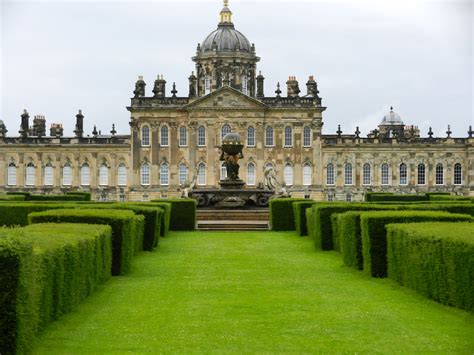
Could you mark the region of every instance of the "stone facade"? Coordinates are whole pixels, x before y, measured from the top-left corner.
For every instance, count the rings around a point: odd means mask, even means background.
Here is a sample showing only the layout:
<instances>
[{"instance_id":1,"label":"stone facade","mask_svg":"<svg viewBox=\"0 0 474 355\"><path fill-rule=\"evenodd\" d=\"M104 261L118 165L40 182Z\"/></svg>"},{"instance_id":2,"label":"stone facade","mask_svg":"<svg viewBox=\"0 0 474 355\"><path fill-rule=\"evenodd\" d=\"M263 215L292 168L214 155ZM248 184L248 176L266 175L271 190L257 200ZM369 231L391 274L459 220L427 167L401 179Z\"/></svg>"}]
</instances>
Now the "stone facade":
<instances>
[{"instance_id":1,"label":"stone facade","mask_svg":"<svg viewBox=\"0 0 474 355\"><path fill-rule=\"evenodd\" d=\"M50 136L46 136L44 116L35 117L33 126L29 127L29 114L25 111L21 116L20 137L6 137L6 126L0 121L0 172L0 192L25 190L37 193L55 193L71 190L91 191L96 200L146 200L154 198L179 196L182 184L195 179L198 188L216 188L224 172L219 161L221 139L228 132L238 132L245 142L244 157L240 162L240 176L250 187L262 186L264 168L272 163L279 180L288 185L293 196L307 196L321 200L362 200L366 191L383 191L399 193L416 193L430 191L440 191L474 196L474 132L469 128L468 138L452 138L449 128L446 138L434 138L431 131L422 139L416 127L404 125L400 117L391 109L367 138L361 138L357 128L355 134L342 134L340 129L333 135L322 135L324 107L314 77L308 77L305 94L301 94L298 81L290 76L287 82L287 95L283 98L279 83L274 97L264 96L264 77L257 73L256 47L234 28L231 11L225 3L218 27L197 48L196 54L192 59L196 64L196 73L190 74L188 96L178 96L174 83L170 95L166 97L166 81L161 75L153 82L152 95L146 96L146 84L141 76L135 84L134 96L127 108L131 115L129 135L117 135L113 127L110 135L103 135L94 128L91 137L83 135L83 116L80 111L76 116L75 137L62 137L62 125L51 124Z\"/></svg>"}]
</instances>

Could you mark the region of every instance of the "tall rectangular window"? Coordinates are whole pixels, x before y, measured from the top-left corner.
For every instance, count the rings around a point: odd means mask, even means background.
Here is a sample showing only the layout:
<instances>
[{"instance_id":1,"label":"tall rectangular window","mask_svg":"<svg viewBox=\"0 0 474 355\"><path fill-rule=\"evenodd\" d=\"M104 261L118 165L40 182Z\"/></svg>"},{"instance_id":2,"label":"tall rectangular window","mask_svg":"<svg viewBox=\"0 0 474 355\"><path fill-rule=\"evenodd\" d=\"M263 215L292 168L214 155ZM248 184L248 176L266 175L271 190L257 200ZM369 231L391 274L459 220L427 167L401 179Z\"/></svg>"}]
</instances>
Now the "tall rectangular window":
<instances>
[{"instance_id":1,"label":"tall rectangular window","mask_svg":"<svg viewBox=\"0 0 474 355\"><path fill-rule=\"evenodd\" d=\"M287 186L292 186L293 184L293 168L291 164L286 164L284 168L284 181Z\"/></svg>"},{"instance_id":2,"label":"tall rectangular window","mask_svg":"<svg viewBox=\"0 0 474 355\"><path fill-rule=\"evenodd\" d=\"M384 163L381 167L381 185L389 185L390 180L389 175L389 168L388 164Z\"/></svg>"},{"instance_id":3,"label":"tall rectangular window","mask_svg":"<svg viewBox=\"0 0 474 355\"><path fill-rule=\"evenodd\" d=\"M326 179L326 184L329 185L334 185L335 183L334 165L331 163L330 162L327 166Z\"/></svg>"},{"instance_id":4,"label":"tall rectangular window","mask_svg":"<svg viewBox=\"0 0 474 355\"><path fill-rule=\"evenodd\" d=\"M204 80L204 94L206 95L211 93L211 80L209 76L206 76Z\"/></svg>"},{"instance_id":5,"label":"tall rectangular window","mask_svg":"<svg viewBox=\"0 0 474 355\"><path fill-rule=\"evenodd\" d=\"M149 127L147 126L143 126L141 130L141 140L142 146L149 146L150 144L150 134Z\"/></svg>"},{"instance_id":6,"label":"tall rectangular window","mask_svg":"<svg viewBox=\"0 0 474 355\"><path fill-rule=\"evenodd\" d=\"M444 183L444 169L442 164L438 164L436 165L435 176L435 181L436 185L443 185Z\"/></svg>"},{"instance_id":7,"label":"tall rectangular window","mask_svg":"<svg viewBox=\"0 0 474 355\"><path fill-rule=\"evenodd\" d=\"M180 164L179 167L179 184L182 185L187 181L187 168L185 164Z\"/></svg>"},{"instance_id":8,"label":"tall rectangular window","mask_svg":"<svg viewBox=\"0 0 474 355\"><path fill-rule=\"evenodd\" d=\"M344 174L344 184L347 185L352 185L353 180L352 177L352 166L350 163L346 163L345 165Z\"/></svg>"},{"instance_id":9,"label":"tall rectangular window","mask_svg":"<svg viewBox=\"0 0 474 355\"><path fill-rule=\"evenodd\" d=\"M252 186L254 186L256 182L256 174L255 164L251 163L249 163L247 167L247 185Z\"/></svg>"},{"instance_id":10,"label":"tall rectangular window","mask_svg":"<svg viewBox=\"0 0 474 355\"><path fill-rule=\"evenodd\" d=\"M265 146L269 147L273 147L274 145L274 131L272 127L271 126L267 126L265 130Z\"/></svg>"},{"instance_id":11,"label":"tall rectangular window","mask_svg":"<svg viewBox=\"0 0 474 355\"><path fill-rule=\"evenodd\" d=\"M15 164L14 163L10 163L7 170L7 184L10 186L16 186L17 184L17 169Z\"/></svg>"},{"instance_id":12,"label":"tall rectangular window","mask_svg":"<svg viewBox=\"0 0 474 355\"><path fill-rule=\"evenodd\" d=\"M90 184L90 168L88 164L83 164L80 170L81 185L84 186L89 186Z\"/></svg>"},{"instance_id":13,"label":"tall rectangular window","mask_svg":"<svg viewBox=\"0 0 474 355\"><path fill-rule=\"evenodd\" d=\"M204 126L199 126L197 132L197 145L201 147L204 146L206 146L206 130Z\"/></svg>"},{"instance_id":14,"label":"tall rectangular window","mask_svg":"<svg viewBox=\"0 0 474 355\"><path fill-rule=\"evenodd\" d=\"M179 131L179 146L183 147L186 146L187 146L187 131L185 126L180 126Z\"/></svg>"},{"instance_id":15,"label":"tall rectangular window","mask_svg":"<svg viewBox=\"0 0 474 355\"><path fill-rule=\"evenodd\" d=\"M293 145L293 134L292 129L290 126L286 126L284 130L284 146L287 147L292 147Z\"/></svg>"},{"instance_id":16,"label":"tall rectangular window","mask_svg":"<svg viewBox=\"0 0 474 355\"><path fill-rule=\"evenodd\" d=\"M460 163L456 163L454 166L454 177L453 181L454 185L461 185L462 183L462 167Z\"/></svg>"},{"instance_id":17,"label":"tall rectangular window","mask_svg":"<svg viewBox=\"0 0 474 355\"><path fill-rule=\"evenodd\" d=\"M29 163L26 167L26 174L25 185L28 186L35 186L35 175L36 171L35 166L31 163Z\"/></svg>"},{"instance_id":18,"label":"tall rectangular window","mask_svg":"<svg viewBox=\"0 0 474 355\"><path fill-rule=\"evenodd\" d=\"M52 165L48 164L47 164L44 169L44 185L47 186L52 186L53 184L53 169Z\"/></svg>"},{"instance_id":19,"label":"tall rectangular window","mask_svg":"<svg viewBox=\"0 0 474 355\"><path fill-rule=\"evenodd\" d=\"M109 180L108 176L109 170L107 166L108 165L103 164L100 166L99 173L99 185L103 186L107 186L109 184Z\"/></svg>"},{"instance_id":20,"label":"tall rectangular window","mask_svg":"<svg viewBox=\"0 0 474 355\"><path fill-rule=\"evenodd\" d=\"M169 168L168 164L164 163L160 165L160 185L169 185Z\"/></svg>"},{"instance_id":21,"label":"tall rectangular window","mask_svg":"<svg viewBox=\"0 0 474 355\"><path fill-rule=\"evenodd\" d=\"M312 136L311 138L312 134L311 127L307 126L305 126L303 130L303 146L305 147L309 147L311 146Z\"/></svg>"},{"instance_id":22,"label":"tall rectangular window","mask_svg":"<svg viewBox=\"0 0 474 355\"><path fill-rule=\"evenodd\" d=\"M407 185L408 181L407 166L405 163L401 163L399 167L399 184L402 185Z\"/></svg>"},{"instance_id":23,"label":"tall rectangular window","mask_svg":"<svg viewBox=\"0 0 474 355\"><path fill-rule=\"evenodd\" d=\"M206 185L206 167L204 163L200 163L198 166L197 179L197 185L201 186Z\"/></svg>"},{"instance_id":24,"label":"tall rectangular window","mask_svg":"<svg viewBox=\"0 0 474 355\"><path fill-rule=\"evenodd\" d=\"M254 147L255 145L255 131L254 127L249 126L247 130L247 146L250 147Z\"/></svg>"},{"instance_id":25,"label":"tall rectangular window","mask_svg":"<svg viewBox=\"0 0 474 355\"><path fill-rule=\"evenodd\" d=\"M305 164L303 167L303 185L306 186L310 186L312 183L312 168L310 164Z\"/></svg>"},{"instance_id":26,"label":"tall rectangular window","mask_svg":"<svg viewBox=\"0 0 474 355\"><path fill-rule=\"evenodd\" d=\"M371 183L371 168L370 164L366 163L363 166L363 185L370 185Z\"/></svg>"},{"instance_id":27,"label":"tall rectangular window","mask_svg":"<svg viewBox=\"0 0 474 355\"><path fill-rule=\"evenodd\" d=\"M64 186L68 186L72 185L72 168L69 164L65 164L63 167L62 185Z\"/></svg>"},{"instance_id":28,"label":"tall rectangular window","mask_svg":"<svg viewBox=\"0 0 474 355\"><path fill-rule=\"evenodd\" d=\"M418 165L417 178L417 184L420 185L425 185L426 180L426 176L425 165L421 163L421 164Z\"/></svg>"},{"instance_id":29,"label":"tall rectangular window","mask_svg":"<svg viewBox=\"0 0 474 355\"><path fill-rule=\"evenodd\" d=\"M145 164L142 165L141 170L141 185L149 185L150 183L150 169L149 165L145 163Z\"/></svg>"},{"instance_id":30,"label":"tall rectangular window","mask_svg":"<svg viewBox=\"0 0 474 355\"><path fill-rule=\"evenodd\" d=\"M126 186L127 184L127 169L125 165L126 164L121 164L118 166L117 173L117 182L119 186Z\"/></svg>"},{"instance_id":31,"label":"tall rectangular window","mask_svg":"<svg viewBox=\"0 0 474 355\"><path fill-rule=\"evenodd\" d=\"M160 145L164 147L167 147L169 144L169 138L168 134L169 131L167 126L163 125L160 130Z\"/></svg>"}]
</instances>

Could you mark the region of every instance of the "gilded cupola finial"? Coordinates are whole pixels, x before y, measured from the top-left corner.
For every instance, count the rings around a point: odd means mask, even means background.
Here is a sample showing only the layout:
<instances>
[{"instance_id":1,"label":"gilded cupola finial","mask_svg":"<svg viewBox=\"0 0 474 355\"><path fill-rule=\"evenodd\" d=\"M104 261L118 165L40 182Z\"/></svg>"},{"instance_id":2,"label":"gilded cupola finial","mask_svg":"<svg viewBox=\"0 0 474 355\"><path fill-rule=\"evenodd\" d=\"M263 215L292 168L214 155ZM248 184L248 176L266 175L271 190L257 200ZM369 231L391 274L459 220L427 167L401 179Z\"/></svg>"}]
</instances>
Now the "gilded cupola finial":
<instances>
[{"instance_id":1,"label":"gilded cupola finial","mask_svg":"<svg viewBox=\"0 0 474 355\"><path fill-rule=\"evenodd\" d=\"M224 6L220 13L220 23L223 24L227 24L225 23L231 24L232 22L232 13L228 7L228 0L223 0Z\"/></svg>"}]
</instances>

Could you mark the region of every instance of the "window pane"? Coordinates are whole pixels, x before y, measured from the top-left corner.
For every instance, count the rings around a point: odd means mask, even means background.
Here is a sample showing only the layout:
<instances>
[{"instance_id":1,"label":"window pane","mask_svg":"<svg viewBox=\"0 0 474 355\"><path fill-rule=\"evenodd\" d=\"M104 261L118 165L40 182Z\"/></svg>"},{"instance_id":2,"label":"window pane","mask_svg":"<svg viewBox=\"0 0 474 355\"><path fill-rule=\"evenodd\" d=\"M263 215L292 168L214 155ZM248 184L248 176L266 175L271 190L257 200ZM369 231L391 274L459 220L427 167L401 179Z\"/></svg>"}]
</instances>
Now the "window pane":
<instances>
[{"instance_id":1,"label":"window pane","mask_svg":"<svg viewBox=\"0 0 474 355\"><path fill-rule=\"evenodd\" d=\"M227 170L225 164L225 162L222 162L220 165L220 180L225 180L227 177Z\"/></svg>"},{"instance_id":2,"label":"window pane","mask_svg":"<svg viewBox=\"0 0 474 355\"><path fill-rule=\"evenodd\" d=\"M274 145L274 141L273 128L269 126L267 126L265 132L265 145L270 147Z\"/></svg>"},{"instance_id":3,"label":"window pane","mask_svg":"<svg viewBox=\"0 0 474 355\"><path fill-rule=\"evenodd\" d=\"M197 145L200 146L205 146L206 144L206 130L204 126L199 126L198 129Z\"/></svg>"},{"instance_id":4,"label":"window pane","mask_svg":"<svg viewBox=\"0 0 474 355\"><path fill-rule=\"evenodd\" d=\"M182 126L181 126L179 130L179 145L182 146L186 146L187 144L187 132L186 127Z\"/></svg>"},{"instance_id":5,"label":"window pane","mask_svg":"<svg viewBox=\"0 0 474 355\"><path fill-rule=\"evenodd\" d=\"M81 185L84 186L89 186L90 184L90 169L89 165L85 164L81 167L80 173L81 175Z\"/></svg>"},{"instance_id":6,"label":"window pane","mask_svg":"<svg viewBox=\"0 0 474 355\"><path fill-rule=\"evenodd\" d=\"M350 163L346 163L345 166L345 185L352 185L352 166Z\"/></svg>"},{"instance_id":7,"label":"window pane","mask_svg":"<svg viewBox=\"0 0 474 355\"><path fill-rule=\"evenodd\" d=\"M30 164L27 165L26 170L26 174L25 185L30 186L34 186L35 184L35 169L34 165L30 163Z\"/></svg>"},{"instance_id":8,"label":"window pane","mask_svg":"<svg viewBox=\"0 0 474 355\"><path fill-rule=\"evenodd\" d=\"M149 185L150 183L150 169L148 164L143 164L141 168L141 184L144 185Z\"/></svg>"},{"instance_id":9,"label":"window pane","mask_svg":"<svg viewBox=\"0 0 474 355\"><path fill-rule=\"evenodd\" d=\"M251 163L249 163L247 167L247 185L253 186L254 185L255 185L256 180L255 171L256 173L255 164Z\"/></svg>"},{"instance_id":10,"label":"window pane","mask_svg":"<svg viewBox=\"0 0 474 355\"><path fill-rule=\"evenodd\" d=\"M309 164L305 164L303 167L303 185L306 186L310 186L312 183L312 168Z\"/></svg>"},{"instance_id":11,"label":"window pane","mask_svg":"<svg viewBox=\"0 0 474 355\"><path fill-rule=\"evenodd\" d=\"M333 185L335 184L334 167L332 163L331 163L327 165L327 184L329 185Z\"/></svg>"},{"instance_id":12,"label":"window pane","mask_svg":"<svg viewBox=\"0 0 474 355\"><path fill-rule=\"evenodd\" d=\"M169 142L168 135L168 127L166 126L162 126L160 130L160 139L161 137L160 144L162 146L168 146Z\"/></svg>"},{"instance_id":13,"label":"window pane","mask_svg":"<svg viewBox=\"0 0 474 355\"><path fill-rule=\"evenodd\" d=\"M7 178L8 182L7 180L8 185L12 186L16 186L17 185L17 181L16 177L17 169L15 164L11 163L8 167Z\"/></svg>"},{"instance_id":14,"label":"window pane","mask_svg":"<svg viewBox=\"0 0 474 355\"><path fill-rule=\"evenodd\" d=\"M142 126L142 146L148 146L150 145L149 134L149 128L148 126L144 126L143 128Z\"/></svg>"},{"instance_id":15,"label":"window pane","mask_svg":"<svg viewBox=\"0 0 474 355\"><path fill-rule=\"evenodd\" d=\"M370 164L366 163L363 167L363 185L370 185L371 183L371 168Z\"/></svg>"},{"instance_id":16,"label":"window pane","mask_svg":"<svg viewBox=\"0 0 474 355\"><path fill-rule=\"evenodd\" d=\"M63 168L63 185L68 186L72 185L72 169L70 165L65 165Z\"/></svg>"},{"instance_id":17,"label":"window pane","mask_svg":"<svg viewBox=\"0 0 474 355\"><path fill-rule=\"evenodd\" d=\"M255 129L252 127L248 127L247 132L247 146L255 146Z\"/></svg>"},{"instance_id":18,"label":"window pane","mask_svg":"<svg viewBox=\"0 0 474 355\"><path fill-rule=\"evenodd\" d=\"M108 167L104 164L100 167L99 174L99 185L103 186L107 186L108 184Z\"/></svg>"},{"instance_id":19,"label":"window pane","mask_svg":"<svg viewBox=\"0 0 474 355\"><path fill-rule=\"evenodd\" d=\"M182 185L186 182L187 178L187 168L185 164L180 164L179 167L179 184Z\"/></svg>"},{"instance_id":20,"label":"window pane","mask_svg":"<svg viewBox=\"0 0 474 355\"><path fill-rule=\"evenodd\" d=\"M290 147L293 145L292 136L292 129L290 126L286 126L284 132L284 146L286 147Z\"/></svg>"},{"instance_id":21,"label":"window pane","mask_svg":"<svg viewBox=\"0 0 474 355\"><path fill-rule=\"evenodd\" d=\"M52 186L53 184L53 167L50 165L46 165L44 169L44 185L47 186Z\"/></svg>"},{"instance_id":22,"label":"window pane","mask_svg":"<svg viewBox=\"0 0 474 355\"><path fill-rule=\"evenodd\" d=\"M303 132L303 146L306 147L310 147L311 145L311 129L309 126L305 126Z\"/></svg>"},{"instance_id":23,"label":"window pane","mask_svg":"<svg viewBox=\"0 0 474 355\"><path fill-rule=\"evenodd\" d=\"M127 184L127 170L125 165L124 164L120 164L118 167L118 169L117 174L118 172L117 182L119 186L126 186Z\"/></svg>"},{"instance_id":24,"label":"window pane","mask_svg":"<svg viewBox=\"0 0 474 355\"><path fill-rule=\"evenodd\" d=\"M460 163L456 163L454 166L454 184L457 185L461 185L462 183L462 168Z\"/></svg>"},{"instance_id":25,"label":"window pane","mask_svg":"<svg viewBox=\"0 0 474 355\"><path fill-rule=\"evenodd\" d=\"M169 168L168 164L165 163L160 166L160 185L169 185Z\"/></svg>"},{"instance_id":26,"label":"window pane","mask_svg":"<svg viewBox=\"0 0 474 355\"><path fill-rule=\"evenodd\" d=\"M293 185L293 168L290 164L286 164L284 170L284 180L286 185L291 186Z\"/></svg>"},{"instance_id":27,"label":"window pane","mask_svg":"<svg viewBox=\"0 0 474 355\"><path fill-rule=\"evenodd\" d=\"M381 184L384 185L389 185L389 168L388 164L382 164L381 169Z\"/></svg>"},{"instance_id":28,"label":"window pane","mask_svg":"<svg viewBox=\"0 0 474 355\"><path fill-rule=\"evenodd\" d=\"M399 173L400 185L407 185L407 168L406 164L402 163L399 168Z\"/></svg>"},{"instance_id":29,"label":"window pane","mask_svg":"<svg viewBox=\"0 0 474 355\"><path fill-rule=\"evenodd\" d=\"M443 185L444 183L444 169L442 164L437 164L436 166L435 177L435 181L436 185Z\"/></svg>"},{"instance_id":30,"label":"window pane","mask_svg":"<svg viewBox=\"0 0 474 355\"><path fill-rule=\"evenodd\" d=\"M198 166L198 173L197 180L197 184L203 186L201 185L206 185L206 168L204 164L202 163L201 162Z\"/></svg>"},{"instance_id":31,"label":"window pane","mask_svg":"<svg viewBox=\"0 0 474 355\"><path fill-rule=\"evenodd\" d=\"M417 183L420 185L424 185L425 183L425 165L423 164L419 164L418 166Z\"/></svg>"}]
</instances>

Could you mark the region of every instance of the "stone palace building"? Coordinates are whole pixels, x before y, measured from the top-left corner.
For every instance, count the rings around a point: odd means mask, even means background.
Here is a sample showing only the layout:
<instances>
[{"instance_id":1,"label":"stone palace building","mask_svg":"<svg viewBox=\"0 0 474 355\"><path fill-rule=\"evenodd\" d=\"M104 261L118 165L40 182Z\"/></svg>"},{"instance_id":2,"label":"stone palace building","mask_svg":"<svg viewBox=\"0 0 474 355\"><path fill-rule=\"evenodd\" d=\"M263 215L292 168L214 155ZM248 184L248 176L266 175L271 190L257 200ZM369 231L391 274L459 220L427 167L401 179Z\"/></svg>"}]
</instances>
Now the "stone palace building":
<instances>
[{"instance_id":1,"label":"stone palace building","mask_svg":"<svg viewBox=\"0 0 474 355\"><path fill-rule=\"evenodd\" d=\"M0 191L30 191L34 193L58 193L72 190L91 191L96 200L146 200L154 198L180 196L180 185L194 179L198 188L216 188L226 173L219 160L221 139L229 132L238 132L244 140L244 157L240 162L240 177L251 187L263 186L265 167L273 166L281 183L285 182L293 196L305 196L320 200L362 200L366 191L381 191L401 193L419 193L429 191L441 191L474 196L474 133L470 127L466 138L451 137L449 126L445 138L435 137L431 131L423 139L417 127L405 125L399 115L391 109L367 137L361 137L358 128L354 134L342 134L340 127L335 135L322 134L324 108L315 79L310 75L301 93L296 77L289 76L284 94L278 83L274 96L264 96L264 78L256 67L260 59L256 54L255 45L233 26L232 15L225 0L217 28L198 45L194 56L195 70L189 77L188 96L177 96L176 86L172 85L171 96L167 96L166 80L159 75L148 92L142 76L136 83L131 102L127 109L130 113L130 135L118 135L114 127L108 136L94 130L90 136L83 133L83 115L79 110L73 137L64 137L62 124L52 124L47 136L45 117L35 115L32 126L27 110L22 114L19 136L9 137L4 123L0 121Z\"/></svg>"}]
</instances>

